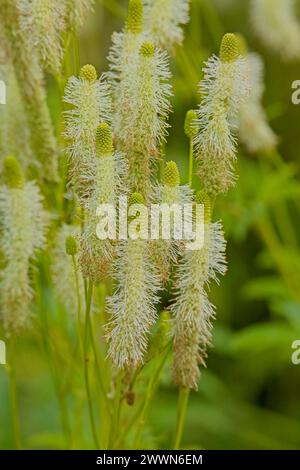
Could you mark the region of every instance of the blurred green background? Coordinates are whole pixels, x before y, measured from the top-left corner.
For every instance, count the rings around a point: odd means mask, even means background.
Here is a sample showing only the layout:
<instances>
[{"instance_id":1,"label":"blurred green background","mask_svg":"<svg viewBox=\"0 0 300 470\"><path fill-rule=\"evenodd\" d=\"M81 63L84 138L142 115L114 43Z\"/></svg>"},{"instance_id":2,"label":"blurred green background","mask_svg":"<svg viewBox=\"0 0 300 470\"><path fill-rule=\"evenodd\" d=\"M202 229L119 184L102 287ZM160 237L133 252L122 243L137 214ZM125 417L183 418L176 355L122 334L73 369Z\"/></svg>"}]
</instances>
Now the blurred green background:
<instances>
[{"instance_id":1,"label":"blurred green background","mask_svg":"<svg viewBox=\"0 0 300 470\"><path fill-rule=\"evenodd\" d=\"M198 392L191 395L183 442L185 448L203 449L300 449L300 366L292 365L292 342L300 338L300 182L299 177L300 143L299 134L300 108L291 103L291 83L300 78L299 63L287 64L266 49L253 35L249 19L248 0L192 0L191 21L187 27L184 45L172 60L174 96L170 135L166 149L167 158L178 161L185 183L188 169L188 142L183 132L185 112L199 103L198 88L203 61L217 51L224 32L239 32L245 35L250 48L263 56L266 67L266 90L264 103L272 126L280 138L279 153L272 157L248 155L242 147L239 153L237 187L217 202L216 217L223 220L228 244L229 272L219 288L212 288L211 299L218 306L214 332L214 345L209 354L207 369L203 373ZM37 315L32 330L16 340L16 374L24 447L57 449L65 447L56 390L51 377L51 367L45 353L49 347L55 350L56 374L63 378L72 427L75 431L74 448L91 448L91 439L79 365L72 362L72 351L66 338L74 335L72 319L56 302L46 269L43 275L44 303L40 309L47 313L47 318ZM80 64L93 63L99 72L107 70L107 56L112 31L121 29L126 11L126 1L98 0L95 9L82 29L80 36ZM164 371L162 383L153 401L143 440L144 448L170 448L176 421L177 390L171 383L168 365ZM6 369L0 365L0 449L13 448ZM61 108L58 87L50 77L48 83L49 102L54 122L59 130ZM148 377L146 372L140 387L146 386ZM74 403L69 391L71 386L77 399ZM47 259L41 259L40 267L47 264Z\"/></svg>"}]
</instances>

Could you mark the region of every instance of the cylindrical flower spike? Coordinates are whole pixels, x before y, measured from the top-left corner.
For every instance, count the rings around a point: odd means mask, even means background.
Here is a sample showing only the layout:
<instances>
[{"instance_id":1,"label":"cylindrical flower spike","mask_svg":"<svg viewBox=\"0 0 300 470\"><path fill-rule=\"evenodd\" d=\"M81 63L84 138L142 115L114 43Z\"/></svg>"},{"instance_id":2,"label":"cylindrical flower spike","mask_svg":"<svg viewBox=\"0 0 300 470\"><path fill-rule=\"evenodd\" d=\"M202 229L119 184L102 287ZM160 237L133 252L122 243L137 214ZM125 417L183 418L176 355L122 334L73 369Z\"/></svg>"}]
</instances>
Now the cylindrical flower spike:
<instances>
[{"instance_id":1,"label":"cylindrical flower spike","mask_svg":"<svg viewBox=\"0 0 300 470\"><path fill-rule=\"evenodd\" d=\"M91 65L85 65L80 71L79 78L73 77L70 78L66 88L64 101L72 105L72 109L65 112L66 126L66 137L69 142L68 151L70 159L70 169L71 183L79 199L80 204L85 205L85 201L91 194L91 189L93 185L95 176L96 150L96 132L98 124L103 120L110 122L112 109L109 86L102 78L98 79L96 69Z\"/></svg>"},{"instance_id":2,"label":"cylindrical flower spike","mask_svg":"<svg viewBox=\"0 0 300 470\"><path fill-rule=\"evenodd\" d=\"M154 39L155 43L160 47L167 50L168 52L173 53L176 45L181 44L184 38L183 25L187 24L189 20L189 10L190 0L145 0L145 22L146 28Z\"/></svg>"},{"instance_id":3,"label":"cylindrical flower spike","mask_svg":"<svg viewBox=\"0 0 300 470\"><path fill-rule=\"evenodd\" d=\"M197 389L200 375L199 364L205 365L206 351L211 341L212 320L216 311L207 298L206 289L211 279L217 281L219 274L224 275L226 271L225 251L226 245L223 234L221 223L211 223L211 205L208 196L201 191L196 198L196 204L204 204L204 243L202 248L194 251L186 251L177 271L176 294L175 301L171 308L174 318L173 334L174 340L173 380L179 386L191 389Z\"/></svg>"},{"instance_id":4,"label":"cylindrical flower spike","mask_svg":"<svg viewBox=\"0 0 300 470\"><path fill-rule=\"evenodd\" d=\"M134 81L123 80L120 84L122 89L126 89L126 93L122 96L127 99L122 104L123 111L116 115L115 124L116 135L119 148L126 154L129 164L129 185L131 189L141 192L148 198L151 193L151 184L150 179L153 161L158 155L161 141L165 138L168 126L167 119L170 107L171 86L167 83L170 76L167 54L155 50L153 43L144 41L140 49Z\"/></svg>"},{"instance_id":5,"label":"cylindrical flower spike","mask_svg":"<svg viewBox=\"0 0 300 470\"><path fill-rule=\"evenodd\" d=\"M50 182L57 182L58 178L58 150L47 102L46 94L43 84L43 75L38 62L36 51L29 42L26 34L21 30L20 23L20 11L16 2L8 0L2 0L1 7L1 20L3 23L6 36L9 46L9 50L22 97L30 131L30 143L33 153L42 165L41 177Z\"/></svg>"},{"instance_id":6,"label":"cylindrical flower spike","mask_svg":"<svg viewBox=\"0 0 300 470\"><path fill-rule=\"evenodd\" d=\"M209 59L204 70L204 78L200 84L201 94L203 98L198 111L198 118L199 132L195 139L196 151L199 163L199 176L205 190L212 195L226 192L234 183L234 164L236 157L236 151L237 143L232 122L239 112L241 105L249 94L250 89L247 63L245 59L239 55L238 38L233 34L226 34L222 41L220 51L220 59L215 56Z\"/></svg>"},{"instance_id":7,"label":"cylindrical flower spike","mask_svg":"<svg viewBox=\"0 0 300 470\"><path fill-rule=\"evenodd\" d=\"M89 196L85 202L86 212L85 225L80 244L80 263L83 274L95 282L99 282L107 272L114 255L114 247L111 240L107 239L99 239L97 231L98 220L97 215L97 210L104 204L109 204L116 208L119 195L126 194L126 186L125 182L127 175L127 166L122 154L114 151L111 129L107 123L102 123L97 127L96 134L96 151L97 155L95 158L95 176L90 198Z\"/></svg>"},{"instance_id":8,"label":"cylindrical flower spike","mask_svg":"<svg viewBox=\"0 0 300 470\"><path fill-rule=\"evenodd\" d=\"M5 185L0 188L0 217L2 229L2 235L0 241L0 249L5 261L4 267L0 273L0 317L7 334L20 330L28 325L31 315L31 302L33 298L33 291L30 283L29 272L30 260L35 257L36 252L45 245L45 234L48 223L48 217L42 206L42 198L38 188L34 182L25 182L21 168L15 157L7 157L4 162L4 171Z\"/></svg>"},{"instance_id":9,"label":"cylindrical flower spike","mask_svg":"<svg viewBox=\"0 0 300 470\"><path fill-rule=\"evenodd\" d=\"M147 241L140 238L134 239L130 238L125 242L118 249L118 257L115 263L115 276L117 283L116 291L108 301L108 309L113 318L108 326L109 350L108 354L117 369L134 369L143 363L147 347L149 330L156 320L156 310L155 306L158 300L157 295L159 283L159 279L151 260L149 250L149 245ZM130 205L144 203L144 198L139 194L135 194L130 199Z\"/></svg>"},{"instance_id":10,"label":"cylindrical flower spike","mask_svg":"<svg viewBox=\"0 0 300 470\"><path fill-rule=\"evenodd\" d=\"M28 40L33 48L38 51L41 64L46 70L58 75L63 57L63 33L66 27L65 22L66 10L65 12L66 4L61 0L20 0L19 2L21 27Z\"/></svg>"},{"instance_id":11,"label":"cylindrical flower spike","mask_svg":"<svg viewBox=\"0 0 300 470\"><path fill-rule=\"evenodd\" d=\"M300 23L296 15L296 6L294 0L251 0L251 20L253 28L257 35L265 45L278 54L286 61L291 60L300 59Z\"/></svg>"},{"instance_id":12,"label":"cylindrical flower spike","mask_svg":"<svg viewBox=\"0 0 300 470\"><path fill-rule=\"evenodd\" d=\"M192 202L192 192L188 186L180 186L180 174L176 163L170 160L166 165L163 172L162 184L158 186L154 194L154 202L161 205L161 207L166 207L170 215L170 239L162 239L162 220L160 220L160 230L159 239L152 242L152 257L155 264L160 275L161 281L165 284L170 278L171 265L177 262L178 257L184 247L182 240L177 240L174 225L175 219L182 218L184 205ZM181 215L176 215L176 213ZM183 238L179 236L178 238Z\"/></svg>"}]
</instances>

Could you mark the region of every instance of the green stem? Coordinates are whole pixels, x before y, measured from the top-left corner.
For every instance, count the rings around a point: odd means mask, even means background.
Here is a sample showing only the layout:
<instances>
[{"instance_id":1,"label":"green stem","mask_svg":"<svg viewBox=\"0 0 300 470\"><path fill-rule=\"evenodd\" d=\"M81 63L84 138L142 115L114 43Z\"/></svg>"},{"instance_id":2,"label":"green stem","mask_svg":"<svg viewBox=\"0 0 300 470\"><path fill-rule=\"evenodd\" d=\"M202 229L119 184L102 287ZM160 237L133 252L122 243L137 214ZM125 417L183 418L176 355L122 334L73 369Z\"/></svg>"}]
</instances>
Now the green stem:
<instances>
[{"instance_id":1,"label":"green stem","mask_svg":"<svg viewBox=\"0 0 300 470\"><path fill-rule=\"evenodd\" d=\"M194 151L193 144L193 140L191 137L190 142L189 160L189 185L192 189L193 183L193 176L194 158Z\"/></svg>"},{"instance_id":2,"label":"green stem","mask_svg":"<svg viewBox=\"0 0 300 470\"><path fill-rule=\"evenodd\" d=\"M115 443L117 439L117 434L119 427L120 416L121 412L122 394L122 375L119 371L116 381L116 388L114 404L114 410L111 422L110 434L109 443L109 449L113 449L116 448Z\"/></svg>"},{"instance_id":3,"label":"green stem","mask_svg":"<svg viewBox=\"0 0 300 470\"><path fill-rule=\"evenodd\" d=\"M8 376L9 380L9 389L10 403L12 424L12 428L14 437L15 447L16 451L21 449L21 438L19 416L18 408L17 391L16 383L15 364L15 344L13 339L9 340L9 345L10 357L9 364L7 367Z\"/></svg>"},{"instance_id":4,"label":"green stem","mask_svg":"<svg viewBox=\"0 0 300 470\"><path fill-rule=\"evenodd\" d=\"M89 351L89 332L90 314L93 292L93 284L94 283L90 282L87 293L86 306L85 330L84 335L84 372L85 384L87 396L89 412L92 433L96 449L99 449L99 445L96 427L94 413L89 380L89 372L88 368L89 364L89 359L88 355Z\"/></svg>"},{"instance_id":5,"label":"green stem","mask_svg":"<svg viewBox=\"0 0 300 470\"><path fill-rule=\"evenodd\" d=\"M79 345L80 343L81 352L83 355L83 345L81 331L81 303L80 286L78 272L77 264L75 256L73 254L72 259L74 272L76 289L77 303L77 330Z\"/></svg>"},{"instance_id":6,"label":"green stem","mask_svg":"<svg viewBox=\"0 0 300 470\"><path fill-rule=\"evenodd\" d=\"M178 408L177 421L175 439L174 446L174 450L179 450L183 433L184 425L186 417L188 403L189 397L189 389L181 387L179 391Z\"/></svg>"},{"instance_id":7,"label":"green stem","mask_svg":"<svg viewBox=\"0 0 300 470\"><path fill-rule=\"evenodd\" d=\"M156 387L158 383L164 366L170 351L170 347L168 347L163 357L151 378L150 378L147 389L145 399L139 412L139 418L136 435L135 440L135 448L138 449L139 445L141 434L143 428L147 417L149 407L155 391Z\"/></svg>"}]
</instances>

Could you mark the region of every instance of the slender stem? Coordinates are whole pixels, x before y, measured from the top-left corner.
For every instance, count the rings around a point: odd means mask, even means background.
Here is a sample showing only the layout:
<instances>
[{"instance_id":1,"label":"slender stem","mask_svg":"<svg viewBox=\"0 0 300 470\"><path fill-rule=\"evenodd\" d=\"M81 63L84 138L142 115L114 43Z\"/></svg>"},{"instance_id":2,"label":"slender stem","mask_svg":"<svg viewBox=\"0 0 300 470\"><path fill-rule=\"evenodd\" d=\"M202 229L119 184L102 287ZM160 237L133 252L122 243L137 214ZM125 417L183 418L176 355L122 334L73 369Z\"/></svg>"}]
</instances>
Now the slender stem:
<instances>
[{"instance_id":1,"label":"slender stem","mask_svg":"<svg viewBox=\"0 0 300 470\"><path fill-rule=\"evenodd\" d=\"M101 390L106 405L106 409L110 414L110 406L107 397L107 391L102 377L100 363L99 356L94 336L92 322L90 316L89 316L88 320L90 335L91 342L95 360L96 369L96 373Z\"/></svg>"},{"instance_id":2,"label":"slender stem","mask_svg":"<svg viewBox=\"0 0 300 470\"><path fill-rule=\"evenodd\" d=\"M189 184L192 189L193 183L193 176L194 158L193 140L191 137L190 142L189 160Z\"/></svg>"},{"instance_id":3,"label":"slender stem","mask_svg":"<svg viewBox=\"0 0 300 470\"><path fill-rule=\"evenodd\" d=\"M87 395L89 412L92 432L96 449L99 449L99 445L96 427L94 413L89 380L89 370L88 372L89 359L88 355L89 351L89 330L90 314L93 292L93 283L90 281L87 293L86 306L85 330L84 337L84 372L86 391Z\"/></svg>"},{"instance_id":4,"label":"slender stem","mask_svg":"<svg viewBox=\"0 0 300 470\"><path fill-rule=\"evenodd\" d=\"M79 345L80 343L81 352L83 355L83 347L81 331L81 301L80 286L78 272L77 264L75 256L73 254L72 258L75 280L76 289L77 305L77 330Z\"/></svg>"},{"instance_id":5,"label":"slender stem","mask_svg":"<svg viewBox=\"0 0 300 470\"><path fill-rule=\"evenodd\" d=\"M49 367L53 382L54 387L57 397L58 404L60 412L61 421L64 432L66 439L66 443L68 449L71 445L71 435L70 422L68 408L66 398L63 390L61 377L58 371L57 365L56 363L52 346L51 337L49 334L50 328L48 323L47 306L42 294L43 290L40 279L40 304L41 328L42 337L44 350L48 361Z\"/></svg>"},{"instance_id":6,"label":"slender stem","mask_svg":"<svg viewBox=\"0 0 300 470\"><path fill-rule=\"evenodd\" d=\"M13 339L9 340L10 350L10 359L9 364L7 367L8 376L9 380L9 388L10 402L11 412L12 426L14 438L15 446L16 450L21 450L21 438L19 416L18 408L17 391L16 383L15 366L15 344Z\"/></svg>"},{"instance_id":7,"label":"slender stem","mask_svg":"<svg viewBox=\"0 0 300 470\"><path fill-rule=\"evenodd\" d=\"M170 347L168 347L166 351L154 372L149 381L147 389L145 398L140 410L139 411L139 417L136 435L135 440L135 448L138 448L141 434L143 427L145 423L148 412L149 407L155 391L156 386L159 381L163 368L170 351Z\"/></svg>"},{"instance_id":8,"label":"slender stem","mask_svg":"<svg viewBox=\"0 0 300 470\"><path fill-rule=\"evenodd\" d=\"M188 403L189 397L189 389L181 387L179 391L178 408L177 420L176 431L175 437L174 450L179 450L183 433L184 425L186 417Z\"/></svg>"},{"instance_id":9,"label":"slender stem","mask_svg":"<svg viewBox=\"0 0 300 470\"><path fill-rule=\"evenodd\" d=\"M119 371L116 381L116 387L114 405L114 410L111 422L110 434L109 443L109 449L113 449L117 446L114 445L117 439L117 432L119 428L119 424L121 411L122 397L122 375Z\"/></svg>"}]
</instances>

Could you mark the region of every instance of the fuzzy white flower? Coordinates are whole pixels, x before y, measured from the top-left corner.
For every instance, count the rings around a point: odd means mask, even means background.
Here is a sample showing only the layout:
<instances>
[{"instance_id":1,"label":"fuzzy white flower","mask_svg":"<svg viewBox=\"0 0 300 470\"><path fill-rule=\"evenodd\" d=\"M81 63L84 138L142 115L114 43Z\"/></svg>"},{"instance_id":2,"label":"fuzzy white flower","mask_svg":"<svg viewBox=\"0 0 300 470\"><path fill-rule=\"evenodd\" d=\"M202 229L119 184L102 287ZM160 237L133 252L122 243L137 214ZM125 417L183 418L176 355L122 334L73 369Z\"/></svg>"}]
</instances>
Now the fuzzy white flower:
<instances>
[{"instance_id":1,"label":"fuzzy white flower","mask_svg":"<svg viewBox=\"0 0 300 470\"><path fill-rule=\"evenodd\" d=\"M100 281L106 273L114 255L114 247L111 240L106 239L102 240L97 237L97 223L98 225L97 210L102 204L110 204L115 207L117 206L117 199L121 192L125 194L126 192L124 181L127 175L127 166L122 154L114 151L112 141L112 133L107 123L101 123L97 129L97 155L95 158L95 180L91 196L86 201L86 214L84 231L81 238L80 249L80 262L82 271L85 276L90 278L95 282Z\"/></svg>"},{"instance_id":2,"label":"fuzzy white flower","mask_svg":"<svg viewBox=\"0 0 300 470\"><path fill-rule=\"evenodd\" d=\"M300 23L296 15L295 0L251 0L251 17L253 27L258 37L271 49L275 52L281 55L283 59L287 60L300 59Z\"/></svg>"},{"instance_id":3,"label":"fuzzy white flower","mask_svg":"<svg viewBox=\"0 0 300 470\"><path fill-rule=\"evenodd\" d=\"M91 65L86 65L81 69L79 78L73 77L70 78L65 91L64 101L72 105L72 109L65 112L66 129L65 136L69 143L68 152L70 159L71 175L71 183L75 190L79 198L82 205L90 192L90 188L93 183L95 175L96 149L96 130L99 123L104 120L110 123L111 115L111 107L110 88L103 78L97 79L97 74L95 68Z\"/></svg>"},{"instance_id":4,"label":"fuzzy white flower","mask_svg":"<svg viewBox=\"0 0 300 470\"><path fill-rule=\"evenodd\" d=\"M59 73L63 55L63 39L62 34L65 29L65 3L61 0L19 0L19 6L21 13L20 17L21 27L26 36L31 43L33 48L38 51L41 62L45 69L55 74Z\"/></svg>"},{"instance_id":5,"label":"fuzzy white flower","mask_svg":"<svg viewBox=\"0 0 300 470\"><path fill-rule=\"evenodd\" d=\"M79 231L78 227L65 224L59 229L55 242L53 253L53 257L52 276L56 294L69 313L76 316L78 307L78 300L75 285L76 287L76 282L72 258L66 251L66 239L71 236L77 238L79 237ZM83 306L84 302L84 285L82 277L79 275L79 292ZM75 261L79 257L75 254Z\"/></svg>"},{"instance_id":6,"label":"fuzzy white flower","mask_svg":"<svg viewBox=\"0 0 300 470\"><path fill-rule=\"evenodd\" d=\"M248 69L246 60L240 56L237 37L233 34L226 34L221 42L220 58L214 56L209 59L204 70L204 77L200 85L200 91L202 98L198 112L198 122L199 132L195 139L196 151L199 163L199 176L206 192L213 195L226 192L234 183L234 163L236 158L237 142L233 121L238 114L241 105L248 95L250 90L248 75Z\"/></svg>"},{"instance_id":7,"label":"fuzzy white flower","mask_svg":"<svg viewBox=\"0 0 300 470\"><path fill-rule=\"evenodd\" d=\"M151 192L151 185L150 178L154 161L158 157L160 144L166 135L168 126L167 121L170 105L171 87L168 82L170 75L167 53L156 50L152 43L144 42L140 48L134 80L128 80L128 77L121 81L120 86L123 91L122 98L122 107L117 109L121 111L116 114L114 123L118 146L126 155L129 163L130 189L143 193L147 198Z\"/></svg>"},{"instance_id":8,"label":"fuzzy white flower","mask_svg":"<svg viewBox=\"0 0 300 470\"><path fill-rule=\"evenodd\" d=\"M149 330L156 320L156 310L155 306L158 301L157 293L159 288L159 278L152 262L149 250L149 243L145 240L139 238L135 240L130 238L118 248L118 257L114 264L115 278L118 284L115 293L108 300L108 311L112 315L112 319L108 326L109 354L115 367L120 369L127 368L135 368L142 364L147 347ZM143 204L145 199L139 194L134 194L131 198L130 204Z\"/></svg>"},{"instance_id":9,"label":"fuzzy white flower","mask_svg":"<svg viewBox=\"0 0 300 470\"><path fill-rule=\"evenodd\" d=\"M211 223L210 204L206 195L200 194L196 198L198 203L204 204L205 212L204 246L199 250L186 251L177 271L176 296L175 301L171 308L174 318L174 325L173 329L174 341L173 378L177 385L191 389L197 389L200 373L198 366L200 364L205 365L206 351L211 342L212 334L212 323L215 313L214 306L208 301L206 290L211 279L218 281L218 274L224 275L226 271L225 249L226 245L222 229L221 223Z\"/></svg>"},{"instance_id":10,"label":"fuzzy white flower","mask_svg":"<svg viewBox=\"0 0 300 470\"><path fill-rule=\"evenodd\" d=\"M42 206L42 197L38 188L33 181L25 183L21 170L16 160L12 157L7 157L4 164L6 183L0 190L0 223L1 235L0 249L3 254L5 263L0 275L0 307L1 319L7 333L19 330L27 325L31 316L31 303L34 294L30 283L29 274L30 262L34 257L37 251L45 246L45 233L48 223L48 217Z\"/></svg>"},{"instance_id":11,"label":"fuzzy white flower","mask_svg":"<svg viewBox=\"0 0 300 470\"><path fill-rule=\"evenodd\" d=\"M240 139L245 145L249 152L253 153L271 150L276 147L278 140L276 135L268 123L265 111L262 104L262 100L265 89L264 86L264 64L261 57L255 53L250 53L245 56L249 66L251 90L249 97L241 107L239 118L239 133Z\"/></svg>"},{"instance_id":12,"label":"fuzzy white flower","mask_svg":"<svg viewBox=\"0 0 300 470\"><path fill-rule=\"evenodd\" d=\"M176 45L182 43L184 36L182 26L188 23L189 19L189 12L190 0L144 0L145 8L145 25L147 30L149 30L156 44L171 53L173 53Z\"/></svg>"},{"instance_id":13,"label":"fuzzy white flower","mask_svg":"<svg viewBox=\"0 0 300 470\"><path fill-rule=\"evenodd\" d=\"M163 176L163 183L156 188L153 199L155 204L167 205L172 211L172 207L183 210L183 206L192 202L192 192L188 186L180 186L180 176L178 168L175 162L171 161L165 165ZM182 252L184 245L181 240L176 240L174 235L174 215L172 216L170 227L170 239L160 239L152 242L152 257L160 274L161 282L167 282L170 278L170 272L172 264L177 263L178 256Z\"/></svg>"}]
</instances>

